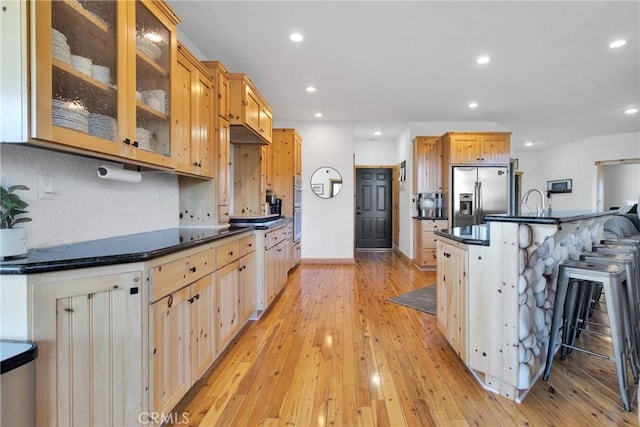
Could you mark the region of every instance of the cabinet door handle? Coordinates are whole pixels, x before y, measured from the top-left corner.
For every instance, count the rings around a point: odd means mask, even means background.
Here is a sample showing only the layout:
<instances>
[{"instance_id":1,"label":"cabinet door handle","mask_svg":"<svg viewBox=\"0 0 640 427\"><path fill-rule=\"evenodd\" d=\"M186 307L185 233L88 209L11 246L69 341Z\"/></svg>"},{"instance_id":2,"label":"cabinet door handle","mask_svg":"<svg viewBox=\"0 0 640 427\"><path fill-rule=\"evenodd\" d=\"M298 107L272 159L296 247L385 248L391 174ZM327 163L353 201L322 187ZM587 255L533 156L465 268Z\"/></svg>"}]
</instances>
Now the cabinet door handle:
<instances>
[{"instance_id":1,"label":"cabinet door handle","mask_svg":"<svg viewBox=\"0 0 640 427\"><path fill-rule=\"evenodd\" d=\"M195 162L194 161L193 166L200 167L203 165L199 162Z\"/></svg>"},{"instance_id":2,"label":"cabinet door handle","mask_svg":"<svg viewBox=\"0 0 640 427\"><path fill-rule=\"evenodd\" d=\"M129 138L125 138L123 141L123 143L128 144L126 145L130 145L131 144L131 140Z\"/></svg>"},{"instance_id":3,"label":"cabinet door handle","mask_svg":"<svg viewBox=\"0 0 640 427\"><path fill-rule=\"evenodd\" d=\"M172 294L170 295L169 295L167 303L168 308L171 308L173 303L173 294Z\"/></svg>"},{"instance_id":4,"label":"cabinet door handle","mask_svg":"<svg viewBox=\"0 0 640 427\"><path fill-rule=\"evenodd\" d=\"M140 144L136 141L133 141L132 145L137 148L139 145Z\"/></svg>"},{"instance_id":5,"label":"cabinet door handle","mask_svg":"<svg viewBox=\"0 0 640 427\"><path fill-rule=\"evenodd\" d=\"M195 273L196 271L196 267L194 266L195 267L191 267L189 270L190 272Z\"/></svg>"},{"instance_id":6,"label":"cabinet door handle","mask_svg":"<svg viewBox=\"0 0 640 427\"><path fill-rule=\"evenodd\" d=\"M252 243L249 243L248 246L251 247L252 247Z\"/></svg>"},{"instance_id":7,"label":"cabinet door handle","mask_svg":"<svg viewBox=\"0 0 640 427\"><path fill-rule=\"evenodd\" d=\"M233 251L229 251L228 255L231 256L233 256Z\"/></svg>"},{"instance_id":8,"label":"cabinet door handle","mask_svg":"<svg viewBox=\"0 0 640 427\"><path fill-rule=\"evenodd\" d=\"M198 294L200 293L196 294L194 298L197 300L199 300L200 295Z\"/></svg>"}]
</instances>

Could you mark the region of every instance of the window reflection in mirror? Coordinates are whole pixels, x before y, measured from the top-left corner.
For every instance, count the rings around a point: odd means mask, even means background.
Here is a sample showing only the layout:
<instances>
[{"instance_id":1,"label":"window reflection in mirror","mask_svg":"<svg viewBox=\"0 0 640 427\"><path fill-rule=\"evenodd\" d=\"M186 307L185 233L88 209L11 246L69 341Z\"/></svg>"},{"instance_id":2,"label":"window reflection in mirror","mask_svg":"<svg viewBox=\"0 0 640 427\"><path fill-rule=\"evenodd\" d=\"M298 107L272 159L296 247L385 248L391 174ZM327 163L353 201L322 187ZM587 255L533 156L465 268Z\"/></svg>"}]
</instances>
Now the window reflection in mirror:
<instances>
[{"instance_id":1,"label":"window reflection in mirror","mask_svg":"<svg viewBox=\"0 0 640 427\"><path fill-rule=\"evenodd\" d=\"M323 167L316 170L313 174L311 180L311 189L316 196L327 199L334 197L340 192L342 185L342 178L339 172L335 169L331 167Z\"/></svg>"}]
</instances>

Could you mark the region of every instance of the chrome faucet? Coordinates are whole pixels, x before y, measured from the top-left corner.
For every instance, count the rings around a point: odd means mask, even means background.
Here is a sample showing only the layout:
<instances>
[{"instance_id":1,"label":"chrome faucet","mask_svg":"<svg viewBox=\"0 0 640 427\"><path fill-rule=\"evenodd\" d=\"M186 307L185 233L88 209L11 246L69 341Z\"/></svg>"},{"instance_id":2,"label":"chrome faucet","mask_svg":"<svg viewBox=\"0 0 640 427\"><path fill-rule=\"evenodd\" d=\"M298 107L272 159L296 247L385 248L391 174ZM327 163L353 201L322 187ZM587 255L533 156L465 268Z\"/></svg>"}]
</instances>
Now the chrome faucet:
<instances>
[{"instance_id":1,"label":"chrome faucet","mask_svg":"<svg viewBox=\"0 0 640 427\"><path fill-rule=\"evenodd\" d=\"M541 208L540 204L536 203L536 214L539 215L546 212L545 199L546 199L544 194L542 190L536 188L532 188L527 191L523 196L521 206L526 206L530 209L527 204L528 199L531 193L533 192L537 192L540 196L542 208Z\"/></svg>"}]
</instances>

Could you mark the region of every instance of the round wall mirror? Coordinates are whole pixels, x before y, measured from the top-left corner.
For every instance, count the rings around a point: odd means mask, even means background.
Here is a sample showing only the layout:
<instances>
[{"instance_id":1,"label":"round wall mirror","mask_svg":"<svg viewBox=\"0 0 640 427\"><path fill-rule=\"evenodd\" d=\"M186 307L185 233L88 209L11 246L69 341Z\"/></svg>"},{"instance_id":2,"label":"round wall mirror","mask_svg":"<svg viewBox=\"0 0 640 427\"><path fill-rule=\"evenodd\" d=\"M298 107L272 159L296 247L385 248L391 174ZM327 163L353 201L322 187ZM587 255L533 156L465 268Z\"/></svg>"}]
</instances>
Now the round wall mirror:
<instances>
[{"instance_id":1,"label":"round wall mirror","mask_svg":"<svg viewBox=\"0 0 640 427\"><path fill-rule=\"evenodd\" d=\"M314 172L311 178L311 189L315 195L321 198L328 199L334 197L340 192L342 185L342 178L339 172L335 169L331 167L321 167Z\"/></svg>"}]
</instances>

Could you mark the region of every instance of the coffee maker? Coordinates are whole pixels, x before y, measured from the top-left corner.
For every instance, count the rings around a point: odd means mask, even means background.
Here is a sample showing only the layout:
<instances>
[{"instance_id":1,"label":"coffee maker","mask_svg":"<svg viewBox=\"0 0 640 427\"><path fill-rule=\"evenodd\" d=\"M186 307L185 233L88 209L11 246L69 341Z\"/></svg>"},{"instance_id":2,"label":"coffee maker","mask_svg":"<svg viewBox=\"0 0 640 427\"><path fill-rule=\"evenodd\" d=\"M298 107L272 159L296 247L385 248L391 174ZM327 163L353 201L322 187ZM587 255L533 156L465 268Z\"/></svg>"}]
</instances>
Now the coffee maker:
<instances>
[{"instance_id":1,"label":"coffee maker","mask_svg":"<svg viewBox=\"0 0 640 427\"><path fill-rule=\"evenodd\" d=\"M276 196L272 194L268 194L266 197L266 201L269 206L270 214L274 214L281 215L282 205L282 199L277 197Z\"/></svg>"}]
</instances>

